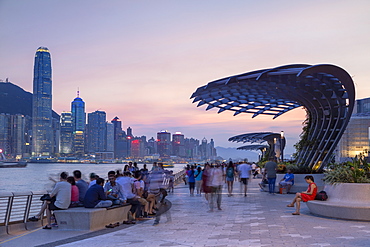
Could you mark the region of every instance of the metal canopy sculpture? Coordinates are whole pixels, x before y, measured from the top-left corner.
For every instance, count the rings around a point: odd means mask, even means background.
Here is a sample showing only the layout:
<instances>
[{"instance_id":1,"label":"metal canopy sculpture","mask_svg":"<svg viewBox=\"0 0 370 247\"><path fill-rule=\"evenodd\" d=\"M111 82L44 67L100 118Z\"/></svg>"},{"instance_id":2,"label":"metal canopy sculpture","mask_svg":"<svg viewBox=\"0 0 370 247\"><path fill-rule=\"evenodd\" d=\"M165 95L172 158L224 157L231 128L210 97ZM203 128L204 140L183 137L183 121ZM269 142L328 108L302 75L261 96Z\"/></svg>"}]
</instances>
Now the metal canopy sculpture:
<instances>
[{"instance_id":1,"label":"metal canopy sculpture","mask_svg":"<svg viewBox=\"0 0 370 247\"><path fill-rule=\"evenodd\" d=\"M286 142L285 137L282 137L280 133L266 132L257 132L255 133L251 133L243 134L232 137L227 140L229 141L236 142L240 142L247 143L245 142L256 143L260 143L267 142L268 146L264 145L254 145L244 146L237 149L243 149L245 150L250 147L256 146L260 146L267 147L268 153L268 157L272 157L276 155L280 158L281 152L285 147ZM275 145L276 141L279 145L279 150L275 150ZM254 150L258 149L260 148L254 148L256 149ZM278 153L275 152L278 151Z\"/></svg>"},{"instance_id":2,"label":"metal canopy sculpture","mask_svg":"<svg viewBox=\"0 0 370 247\"><path fill-rule=\"evenodd\" d=\"M244 146L238 147L237 150L257 150L261 151L260 160L265 156L266 150L269 150L269 146L267 145L246 145Z\"/></svg>"},{"instance_id":3,"label":"metal canopy sculpture","mask_svg":"<svg viewBox=\"0 0 370 247\"><path fill-rule=\"evenodd\" d=\"M244 146L238 147L237 150L259 150L263 152L263 150L269 148L269 146L267 145L246 145Z\"/></svg>"},{"instance_id":4,"label":"metal canopy sculpture","mask_svg":"<svg viewBox=\"0 0 370 247\"><path fill-rule=\"evenodd\" d=\"M241 113L253 113L253 118L261 114L271 115L275 118L293 109L303 106L307 112L308 120L304 134L306 134L298 153L297 160L298 164L311 167L318 170L331 161L332 154L342 135L347 125L353 110L355 98L355 91L352 79L346 71L339 67L332 65L314 65L295 64L269 69L260 70L233 76L211 82L204 86L198 88L191 97L200 106L208 103L206 110L219 107L218 113L228 110L233 111L235 116Z\"/></svg>"}]
</instances>

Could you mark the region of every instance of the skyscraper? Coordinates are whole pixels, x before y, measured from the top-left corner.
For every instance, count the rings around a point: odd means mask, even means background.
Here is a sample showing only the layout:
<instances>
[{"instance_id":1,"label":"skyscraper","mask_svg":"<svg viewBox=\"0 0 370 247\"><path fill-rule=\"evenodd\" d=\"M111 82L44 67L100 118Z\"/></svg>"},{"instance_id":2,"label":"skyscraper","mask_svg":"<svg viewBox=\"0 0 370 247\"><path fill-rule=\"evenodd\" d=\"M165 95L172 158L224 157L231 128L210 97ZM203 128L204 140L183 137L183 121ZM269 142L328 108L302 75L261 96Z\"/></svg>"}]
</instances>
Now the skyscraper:
<instances>
[{"instance_id":1,"label":"skyscraper","mask_svg":"<svg viewBox=\"0 0 370 247\"><path fill-rule=\"evenodd\" d=\"M158 152L161 157L169 157L171 154L171 133L166 130L163 130L157 133L157 144Z\"/></svg>"},{"instance_id":2,"label":"skyscraper","mask_svg":"<svg viewBox=\"0 0 370 247\"><path fill-rule=\"evenodd\" d=\"M173 155L181 157L184 157L185 155L185 140L184 135L180 132L176 132L176 133L172 135L172 147Z\"/></svg>"},{"instance_id":3,"label":"skyscraper","mask_svg":"<svg viewBox=\"0 0 370 247\"><path fill-rule=\"evenodd\" d=\"M63 112L64 113L61 113L60 125L61 123L60 140L60 147L59 149L61 154L68 154L72 153L73 137L73 133L72 116L71 112Z\"/></svg>"},{"instance_id":4,"label":"skyscraper","mask_svg":"<svg viewBox=\"0 0 370 247\"><path fill-rule=\"evenodd\" d=\"M52 154L52 144L53 140L52 123L52 78L51 59L49 50L45 47L39 47L36 52L35 56L34 67L33 94L33 103L32 126L32 155L37 156L43 155L48 156Z\"/></svg>"},{"instance_id":5,"label":"skyscraper","mask_svg":"<svg viewBox=\"0 0 370 247\"><path fill-rule=\"evenodd\" d=\"M88 114L87 136L87 150L89 153L102 152L106 151L107 132L106 117L106 113L103 111L96 111Z\"/></svg>"},{"instance_id":6,"label":"skyscraper","mask_svg":"<svg viewBox=\"0 0 370 247\"><path fill-rule=\"evenodd\" d=\"M71 103L72 120L73 128L73 151L76 156L83 156L85 148L85 143L84 139L85 131L86 119L85 106L85 102L80 98L79 91L77 92L77 96Z\"/></svg>"}]
</instances>

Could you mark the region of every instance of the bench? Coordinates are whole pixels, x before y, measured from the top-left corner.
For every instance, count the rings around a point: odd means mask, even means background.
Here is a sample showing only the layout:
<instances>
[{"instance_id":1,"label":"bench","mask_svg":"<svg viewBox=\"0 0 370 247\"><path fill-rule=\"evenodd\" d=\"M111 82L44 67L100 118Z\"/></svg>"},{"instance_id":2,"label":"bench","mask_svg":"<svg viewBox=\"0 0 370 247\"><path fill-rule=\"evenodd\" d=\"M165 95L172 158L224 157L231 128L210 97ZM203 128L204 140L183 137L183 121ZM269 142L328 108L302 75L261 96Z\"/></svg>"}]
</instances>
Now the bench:
<instances>
[{"instance_id":1,"label":"bench","mask_svg":"<svg viewBox=\"0 0 370 247\"><path fill-rule=\"evenodd\" d=\"M90 231L101 229L108 225L112 223L127 221L127 216L131 206L130 204L126 204L121 206L114 206L110 208L88 208L80 207L70 208L66 210L55 210L54 213L56 219L58 223L59 229L66 230L92 230Z\"/></svg>"},{"instance_id":2,"label":"bench","mask_svg":"<svg viewBox=\"0 0 370 247\"><path fill-rule=\"evenodd\" d=\"M370 221L370 184L350 183L341 183L343 184L330 185L326 185L324 189L328 196L328 201L321 201L315 200L307 202L307 206L312 214L328 217L335 218L353 220Z\"/></svg>"}]
</instances>

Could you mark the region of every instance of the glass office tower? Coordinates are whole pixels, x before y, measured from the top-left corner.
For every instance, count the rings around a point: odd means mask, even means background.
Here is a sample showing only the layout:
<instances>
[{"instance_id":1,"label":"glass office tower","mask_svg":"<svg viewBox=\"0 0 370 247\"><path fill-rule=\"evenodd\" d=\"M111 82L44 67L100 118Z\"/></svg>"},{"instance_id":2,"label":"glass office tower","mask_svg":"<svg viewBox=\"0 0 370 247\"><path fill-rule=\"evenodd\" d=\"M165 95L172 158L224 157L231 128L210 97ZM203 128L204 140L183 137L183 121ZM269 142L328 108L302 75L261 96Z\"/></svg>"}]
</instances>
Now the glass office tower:
<instances>
[{"instance_id":1,"label":"glass office tower","mask_svg":"<svg viewBox=\"0 0 370 247\"><path fill-rule=\"evenodd\" d=\"M73 131L72 116L71 112L63 112L61 113L60 124L60 145L59 150L61 154L70 154L72 153L73 141Z\"/></svg>"},{"instance_id":2,"label":"glass office tower","mask_svg":"<svg viewBox=\"0 0 370 247\"><path fill-rule=\"evenodd\" d=\"M52 139L53 135L52 128L52 80L51 57L48 48L44 47L39 47L36 52L34 66L33 95L33 104L32 127L32 156L48 156L52 155Z\"/></svg>"},{"instance_id":3,"label":"glass office tower","mask_svg":"<svg viewBox=\"0 0 370 247\"><path fill-rule=\"evenodd\" d=\"M106 151L107 132L106 117L106 113L103 111L94 111L96 112L88 113L87 136L87 150L89 153L102 152Z\"/></svg>"},{"instance_id":4,"label":"glass office tower","mask_svg":"<svg viewBox=\"0 0 370 247\"><path fill-rule=\"evenodd\" d=\"M77 93L77 97L72 101L71 106L72 117L73 131L73 152L76 156L80 157L84 155L85 153L85 127L86 123L85 102L80 98L79 94L79 90Z\"/></svg>"}]
</instances>

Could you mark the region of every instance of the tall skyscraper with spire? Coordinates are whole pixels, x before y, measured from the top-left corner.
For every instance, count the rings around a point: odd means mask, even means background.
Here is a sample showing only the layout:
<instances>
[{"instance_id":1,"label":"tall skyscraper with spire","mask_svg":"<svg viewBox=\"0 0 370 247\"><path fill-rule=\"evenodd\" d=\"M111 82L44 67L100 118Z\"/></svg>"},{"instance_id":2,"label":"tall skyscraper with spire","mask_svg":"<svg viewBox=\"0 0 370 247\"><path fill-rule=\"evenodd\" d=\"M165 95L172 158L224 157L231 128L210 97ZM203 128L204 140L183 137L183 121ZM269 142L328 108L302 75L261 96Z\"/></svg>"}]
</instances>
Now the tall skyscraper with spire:
<instances>
[{"instance_id":1,"label":"tall skyscraper with spire","mask_svg":"<svg viewBox=\"0 0 370 247\"><path fill-rule=\"evenodd\" d=\"M34 67L33 94L33 103L32 126L32 156L47 156L52 155L52 140L53 136L52 127L52 78L51 57L48 48L44 47L39 47L36 52L35 56Z\"/></svg>"},{"instance_id":2,"label":"tall skyscraper with spire","mask_svg":"<svg viewBox=\"0 0 370 247\"><path fill-rule=\"evenodd\" d=\"M72 117L73 133L73 151L76 155L77 156L82 156L85 152L85 129L86 123L85 102L80 98L79 89L77 92L77 97L72 101L71 106Z\"/></svg>"}]
</instances>

